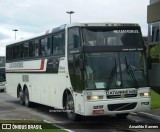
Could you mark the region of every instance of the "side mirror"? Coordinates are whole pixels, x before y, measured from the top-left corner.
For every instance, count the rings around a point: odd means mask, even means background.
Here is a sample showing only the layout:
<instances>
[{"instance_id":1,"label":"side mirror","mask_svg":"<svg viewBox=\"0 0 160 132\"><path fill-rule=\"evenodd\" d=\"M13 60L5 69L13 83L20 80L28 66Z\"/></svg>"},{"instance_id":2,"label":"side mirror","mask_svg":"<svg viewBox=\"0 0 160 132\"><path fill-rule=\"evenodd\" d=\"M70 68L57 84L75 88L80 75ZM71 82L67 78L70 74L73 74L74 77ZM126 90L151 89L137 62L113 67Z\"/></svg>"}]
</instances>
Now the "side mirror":
<instances>
[{"instance_id":1,"label":"side mirror","mask_svg":"<svg viewBox=\"0 0 160 132\"><path fill-rule=\"evenodd\" d=\"M152 67L151 56L147 57L147 59L148 69L152 69Z\"/></svg>"}]
</instances>

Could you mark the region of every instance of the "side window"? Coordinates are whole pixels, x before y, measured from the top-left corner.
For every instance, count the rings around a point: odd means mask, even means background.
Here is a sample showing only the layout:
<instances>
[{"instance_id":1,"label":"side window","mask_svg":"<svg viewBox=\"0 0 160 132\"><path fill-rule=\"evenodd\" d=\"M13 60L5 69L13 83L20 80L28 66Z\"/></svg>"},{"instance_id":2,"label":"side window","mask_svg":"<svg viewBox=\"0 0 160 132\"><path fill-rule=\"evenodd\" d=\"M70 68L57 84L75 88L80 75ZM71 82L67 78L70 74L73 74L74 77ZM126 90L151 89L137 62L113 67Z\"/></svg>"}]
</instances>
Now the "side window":
<instances>
[{"instance_id":1,"label":"side window","mask_svg":"<svg viewBox=\"0 0 160 132\"><path fill-rule=\"evenodd\" d=\"M20 57L18 56L20 53L20 49L18 45L14 45L13 48L13 59L16 59Z\"/></svg>"},{"instance_id":2,"label":"side window","mask_svg":"<svg viewBox=\"0 0 160 132\"><path fill-rule=\"evenodd\" d=\"M68 49L72 49L80 47L80 39L79 28L75 27L77 28L70 28L68 32Z\"/></svg>"},{"instance_id":3,"label":"side window","mask_svg":"<svg viewBox=\"0 0 160 132\"><path fill-rule=\"evenodd\" d=\"M23 58L30 56L29 55L29 43L24 43L23 46Z\"/></svg>"},{"instance_id":4,"label":"side window","mask_svg":"<svg viewBox=\"0 0 160 132\"><path fill-rule=\"evenodd\" d=\"M35 40L35 55L36 57L39 56L39 40Z\"/></svg>"},{"instance_id":5,"label":"side window","mask_svg":"<svg viewBox=\"0 0 160 132\"><path fill-rule=\"evenodd\" d=\"M34 57L35 55L35 45L34 41L30 41L29 44L29 57Z\"/></svg>"},{"instance_id":6,"label":"side window","mask_svg":"<svg viewBox=\"0 0 160 132\"><path fill-rule=\"evenodd\" d=\"M14 49L10 46L6 48L6 59L8 60L12 60L13 58L13 50L11 49Z\"/></svg>"},{"instance_id":7,"label":"side window","mask_svg":"<svg viewBox=\"0 0 160 132\"><path fill-rule=\"evenodd\" d=\"M16 46L17 50L17 54L16 57L17 59L20 58L20 54L21 50L20 52L21 48L20 50L20 45L18 45Z\"/></svg>"},{"instance_id":8,"label":"side window","mask_svg":"<svg viewBox=\"0 0 160 132\"><path fill-rule=\"evenodd\" d=\"M13 59L17 59L20 58L20 45L17 45L13 46Z\"/></svg>"},{"instance_id":9,"label":"side window","mask_svg":"<svg viewBox=\"0 0 160 132\"><path fill-rule=\"evenodd\" d=\"M65 40L64 33L60 33L58 34L53 36L53 54L64 54L65 52L64 53L65 49L64 51L65 47Z\"/></svg>"},{"instance_id":10,"label":"side window","mask_svg":"<svg viewBox=\"0 0 160 132\"><path fill-rule=\"evenodd\" d=\"M48 38L44 38L40 40L40 48L41 46L40 55L44 56L49 55L50 55L50 50L51 50L49 45L48 44Z\"/></svg>"}]
</instances>

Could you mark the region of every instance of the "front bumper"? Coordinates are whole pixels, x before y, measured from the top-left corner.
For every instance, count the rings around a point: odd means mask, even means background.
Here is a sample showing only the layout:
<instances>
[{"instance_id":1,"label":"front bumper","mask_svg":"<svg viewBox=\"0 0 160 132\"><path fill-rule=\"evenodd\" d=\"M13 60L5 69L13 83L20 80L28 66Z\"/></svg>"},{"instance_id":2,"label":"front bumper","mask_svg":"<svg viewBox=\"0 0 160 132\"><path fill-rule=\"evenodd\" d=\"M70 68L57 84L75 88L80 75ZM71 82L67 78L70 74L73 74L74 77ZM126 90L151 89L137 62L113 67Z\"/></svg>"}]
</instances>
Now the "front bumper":
<instances>
[{"instance_id":1,"label":"front bumper","mask_svg":"<svg viewBox=\"0 0 160 132\"><path fill-rule=\"evenodd\" d=\"M115 99L117 100L113 99L100 101L93 101L91 102L92 101L85 102L85 116L90 116L105 115L109 115L125 113L136 112L149 111L150 109L150 97L146 97L142 98L122 99ZM92 111L96 110L93 108L96 106L102 106L104 107L100 110L104 110L104 112L99 114L96 114Z\"/></svg>"}]
</instances>

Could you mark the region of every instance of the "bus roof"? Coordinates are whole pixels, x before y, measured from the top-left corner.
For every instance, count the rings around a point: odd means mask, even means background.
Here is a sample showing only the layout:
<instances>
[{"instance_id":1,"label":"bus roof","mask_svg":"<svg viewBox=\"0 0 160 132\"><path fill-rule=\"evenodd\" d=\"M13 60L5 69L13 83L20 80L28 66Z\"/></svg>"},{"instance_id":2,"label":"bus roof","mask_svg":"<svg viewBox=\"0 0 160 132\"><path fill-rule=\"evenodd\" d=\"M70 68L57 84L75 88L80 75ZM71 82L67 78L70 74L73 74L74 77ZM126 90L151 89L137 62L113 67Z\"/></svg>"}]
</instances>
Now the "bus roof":
<instances>
[{"instance_id":1,"label":"bus roof","mask_svg":"<svg viewBox=\"0 0 160 132\"><path fill-rule=\"evenodd\" d=\"M139 24L135 23L121 23L105 22L75 22L73 23L65 24L58 27L52 29L51 32L49 32L47 31L46 33L34 36L19 40L15 40L8 43L7 42L7 46L9 45L18 43L23 42L25 41L34 39L45 36L46 35L50 35L50 34L58 32L64 30L66 28L74 27L78 26L81 27L96 26L94 27L99 26L139 26Z\"/></svg>"},{"instance_id":2,"label":"bus roof","mask_svg":"<svg viewBox=\"0 0 160 132\"><path fill-rule=\"evenodd\" d=\"M66 26L69 27L80 26L84 27L89 26L139 26L139 24L135 23L120 23L106 22L82 22L78 23L70 23Z\"/></svg>"}]
</instances>

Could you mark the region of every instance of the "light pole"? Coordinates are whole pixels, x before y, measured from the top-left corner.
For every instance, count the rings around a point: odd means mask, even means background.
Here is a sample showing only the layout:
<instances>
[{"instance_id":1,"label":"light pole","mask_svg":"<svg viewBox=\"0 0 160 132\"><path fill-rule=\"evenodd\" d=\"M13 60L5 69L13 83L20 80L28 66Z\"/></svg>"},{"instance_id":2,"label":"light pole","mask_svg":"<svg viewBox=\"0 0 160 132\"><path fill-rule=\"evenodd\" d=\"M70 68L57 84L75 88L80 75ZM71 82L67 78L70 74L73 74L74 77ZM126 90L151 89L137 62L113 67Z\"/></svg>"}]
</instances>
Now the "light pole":
<instances>
[{"instance_id":1,"label":"light pole","mask_svg":"<svg viewBox=\"0 0 160 132\"><path fill-rule=\"evenodd\" d=\"M15 32L15 41L16 39L16 32L19 30L15 29L11 30Z\"/></svg>"},{"instance_id":2,"label":"light pole","mask_svg":"<svg viewBox=\"0 0 160 132\"><path fill-rule=\"evenodd\" d=\"M67 11L66 13L70 15L70 24L71 22L71 15L75 13L74 11Z\"/></svg>"}]
</instances>

